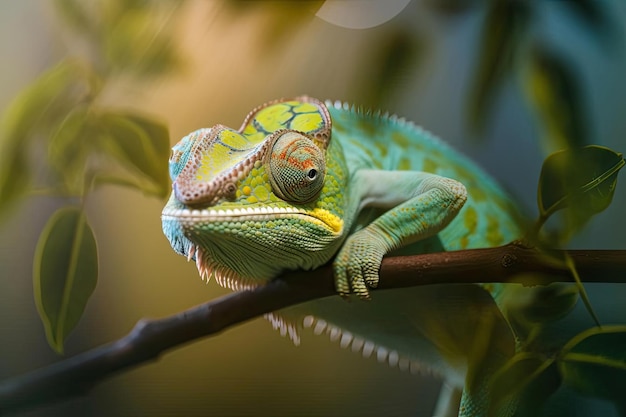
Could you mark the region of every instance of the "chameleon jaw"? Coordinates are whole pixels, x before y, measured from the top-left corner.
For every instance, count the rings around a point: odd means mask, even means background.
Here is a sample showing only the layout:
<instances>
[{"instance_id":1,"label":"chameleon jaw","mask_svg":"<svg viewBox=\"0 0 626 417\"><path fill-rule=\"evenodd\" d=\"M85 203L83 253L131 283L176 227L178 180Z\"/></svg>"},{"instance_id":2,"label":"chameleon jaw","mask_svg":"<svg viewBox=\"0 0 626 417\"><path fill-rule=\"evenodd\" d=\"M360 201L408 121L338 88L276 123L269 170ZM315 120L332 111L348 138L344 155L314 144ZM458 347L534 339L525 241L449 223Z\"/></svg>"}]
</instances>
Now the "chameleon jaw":
<instances>
[{"instance_id":1,"label":"chameleon jaw","mask_svg":"<svg viewBox=\"0 0 626 417\"><path fill-rule=\"evenodd\" d=\"M343 221L331 212L320 208L304 209L296 207L275 207L216 208L192 209L172 200L171 205L162 211L162 221L170 242L177 252L196 262L201 278L208 280L212 275L221 286L236 290L255 287L276 276L279 272L289 269L310 269L327 262L335 247L341 240ZM295 230L299 238L282 241ZM271 261L267 256L273 252L281 262ZM170 230L178 230L178 239Z\"/></svg>"},{"instance_id":2,"label":"chameleon jaw","mask_svg":"<svg viewBox=\"0 0 626 417\"><path fill-rule=\"evenodd\" d=\"M213 209L190 209L186 208L176 209L165 209L162 214L164 217L172 217L180 219L184 218L208 220L212 219L227 220L231 218L241 219L243 217L250 217L259 218L263 216L282 214L301 213L301 212L290 207L278 207L274 208L262 207L256 208L239 208L219 210Z\"/></svg>"},{"instance_id":3,"label":"chameleon jaw","mask_svg":"<svg viewBox=\"0 0 626 417\"><path fill-rule=\"evenodd\" d=\"M185 223L207 222L243 221L247 220L254 221L269 221L278 218L304 218L328 229L333 233L341 234L344 223L340 218L326 210L317 208L310 210L301 210L291 207L255 207L224 209L219 210L211 209L166 208L162 211L162 220L173 219Z\"/></svg>"}]
</instances>

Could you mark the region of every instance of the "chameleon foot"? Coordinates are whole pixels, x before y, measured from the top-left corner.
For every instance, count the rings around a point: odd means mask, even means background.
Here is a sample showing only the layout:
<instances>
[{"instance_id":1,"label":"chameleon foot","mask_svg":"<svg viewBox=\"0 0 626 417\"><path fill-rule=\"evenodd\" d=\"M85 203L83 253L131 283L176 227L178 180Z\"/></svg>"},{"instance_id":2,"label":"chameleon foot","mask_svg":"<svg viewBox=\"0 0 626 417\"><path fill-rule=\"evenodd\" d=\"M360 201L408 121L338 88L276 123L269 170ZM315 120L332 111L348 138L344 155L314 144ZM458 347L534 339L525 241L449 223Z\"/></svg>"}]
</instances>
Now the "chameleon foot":
<instances>
[{"instance_id":1,"label":"chameleon foot","mask_svg":"<svg viewBox=\"0 0 626 417\"><path fill-rule=\"evenodd\" d=\"M371 230L367 229L363 229L348 238L334 262L333 266L335 275L335 286L337 291L341 296L346 297L352 292L362 299L370 299L369 288L377 288L379 280L379 271L383 256L386 251L386 248L381 238Z\"/></svg>"}]
</instances>

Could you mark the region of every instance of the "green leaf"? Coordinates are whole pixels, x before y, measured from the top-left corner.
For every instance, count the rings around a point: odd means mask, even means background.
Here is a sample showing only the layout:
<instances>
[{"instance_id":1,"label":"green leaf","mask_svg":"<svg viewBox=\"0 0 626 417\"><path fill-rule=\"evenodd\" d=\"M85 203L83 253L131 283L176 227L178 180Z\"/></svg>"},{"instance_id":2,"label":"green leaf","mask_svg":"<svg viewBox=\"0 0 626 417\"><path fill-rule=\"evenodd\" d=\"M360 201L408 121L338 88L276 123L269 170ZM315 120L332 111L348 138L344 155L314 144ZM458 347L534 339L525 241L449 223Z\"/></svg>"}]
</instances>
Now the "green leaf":
<instances>
[{"instance_id":1,"label":"green leaf","mask_svg":"<svg viewBox=\"0 0 626 417\"><path fill-rule=\"evenodd\" d=\"M558 365L565 384L570 386L584 394L610 400L622 406L624 405L624 381L626 381L626 326L604 326L600 328L593 328L581 333L568 342L564 347L558 359Z\"/></svg>"},{"instance_id":2,"label":"green leaf","mask_svg":"<svg viewBox=\"0 0 626 417\"><path fill-rule=\"evenodd\" d=\"M57 352L62 353L65 340L77 324L96 285L98 272L97 249L93 233L81 209L73 207L61 208L51 216L38 241L34 262L34 289L36 305L44 326L49 344Z\"/></svg>"},{"instance_id":3,"label":"green leaf","mask_svg":"<svg viewBox=\"0 0 626 417\"><path fill-rule=\"evenodd\" d=\"M4 149L0 150L0 223L4 220L11 209L15 207L20 198L24 196L31 178L31 173L28 165L25 148L18 145L16 146L8 146Z\"/></svg>"},{"instance_id":4,"label":"green leaf","mask_svg":"<svg viewBox=\"0 0 626 417\"><path fill-rule=\"evenodd\" d=\"M518 410L515 416L533 416L537 414L545 402L562 384L556 367L553 360L538 354L525 352L520 352L512 358L499 370L493 376L490 389L492 398L489 415L500 415L497 411L509 401L516 401Z\"/></svg>"},{"instance_id":5,"label":"green leaf","mask_svg":"<svg viewBox=\"0 0 626 417\"><path fill-rule=\"evenodd\" d=\"M580 90L580 80L575 71L576 67L573 63L558 55L554 52L535 45L526 59L527 64L524 74L525 91L543 126L545 139L549 149L555 150L573 147L581 147L588 143L588 125L587 112L583 107L584 100Z\"/></svg>"},{"instance_id":6,"label":"green leaf","mask_svg":"<svg viewBox=\"0 0 626 417\"><path fill-rule=\"evenodd\" d=\"M102 148L118 162L125 166L140 172L152 182L153 187L141 187L144 192L154 193L161 197L166 197L170 189L168 172L169 146L169 134L166 126L158 122L136 114L124 113L106 113L99 116L99 122L101 130L107 133L100 138Z\"/></svg>"},{"instance_id":7,"label":"green leaf","mask_svg":"<svg viewBox=\"0 0 626 417\"><path fill-rule=\"evenodd\" d=\"M155 24L155 15L148 9L127 8L119 18L110 23L114 25L107 30L104 46L106 59L111 69L122 72L128 72L143 76L161 75L169 72L178 67L180 59L174 47L173 38L164 31L167 25L165 21L160 25Z\"/></svg>"},{"instance_id":8,"label":"green leaf","mask_svg":"<svg viewBox=\"0 0 626 417\"><path fill-rule=\"evenodd\" d=\"M81 195L84 188L84 182L85 166L91 143L90 130L88 125L89 119L89 110L88 106L78 106L69 113L50 140L48 148L48 158L51 165L60 175L64 181L65 189L70 193L74 195Z\"/></svg>"},{"instance_id":9,"label":"green leaf","mask_svg":"<svg viewBox=\"0 0 626 417\"><path fill-rule=\"evenodd\" d=\"M163 171L162 161L166 161L166 165L168 165L169 158L171 151L171 146L169 140L169 130L167 126L159 121L137 114L126 113L125 116L143 130L150 139L151 145L158 160L156 161L157 169L154 178L156 179L160 178L161 182L165 179L166 186L168 186L169 178L169 173L167 169Z\"/></svg>"},{"instance_id":10,"label":"green leaf","mask_svg":"<svg viewBox=\"0 0 626 417\"><path fill-rule=\"evenodd\" d=\"M581 149L560 151L548 156L544 162L540 176L538 188L538 204L540 215L539 227L556 211L567 208L566 214L568 222L566 229L571 232L578 229L592 216L604 210L610 203L614 194L619 170L626 164L621 154L600 146L590 145Z\"/></svg>"},{"instance_id":11,"label":"green leaf","mask_svg":"<svg viewBox=\"0 0 626 417\"><path fill-rule=\"evenodd\" d=\"M99 28L98 20L93 18L93 13L90 13L89 5L82 1L78 0L56 0L55 3L56 9L67 25L77 31L82 35L88 35L93 36L97 35Z\"/></svg>"},{"instance_id":12,"label":"green leaf","mask_svg":"<svg viewBox=\"0 0 626 417\"><path fill-rule=\"evenodd\" d=\"M371 83L371 88L367 89L365 103L374 108L385 107L381 104L387 102L393 92L397 90L395 87L402 84L402 79L408 78L417 65L422 47L412 34L407 33L405 30L398 30L385 38L372 50L376 51L376 56L370 68L370 73L368 77Z\"/></svg>"},{"instance_id":13,"label":"green leaf","mask_svg":"<svg viewBox=\"0 0 626 417\"><path fill-rule=\"evenodd\" d=\"M540 283L549 281L551 277L538 274L525 274L517 277L518 282L523 282L527 285L531 285L536 281L538 286L531 288L524 286L513 286L507 290L507 310L514 311L515 320L522 320L524 324L530 327L534 327L535 325L557 320L567 315L576 304L578 300L579 290L570 284L554 283L547 285L540 285Z\"/></svg>"},{"instance_id":14,"label":"green leaf","mask_svg":"<svg viewBox=\"0 0 626 417\"><path fill-rule=\"evenodd\" d=\"M32 175L28 159L29 147L36 134L46 135L54 130L69 110L80 98L83 91L77 87L76 65L69 61L65 61L41 75L33 84L21 92L8 107L0 123L0 214L1 218L27 191L27 186Z\"/></svg>"},{"instance_id":15,"label":"green leaf","mask_svg":"<svg viewBox=\"0 0 626 417\"><path fill-rule=\"evenodd\" d=\"M63 118L69 109L73 107L78 100L81 91L77 91L75 82L78 76L77 65L70 61L64 61L42 74L33 84L21 92L13 101L5 113L2 121L0 142L22 142L30 137L35 132L46 132L51 125Z\"/></svg>"},{"instance_id":16,"label":"green leaf","mask_svg":"<svg viewBox=\"0 0 626 417\"><path fill-rule=\"evenodd\" d=\"M562 3L571 10L576 17L592 31L604 41L614 41L615 29L615 22L611 19L607 5L605 2L594 0L571 0Z\"/></svg>"},{"instance_id":17,"label":"green leaf","mask_svg":"<svg viewBox=\"0 0 626 417\"><path fill-rule=\"evenodd\" d=\"M559 210L566 209L565 216L565 225L559 237L564 240L577 231L594 215L604 210L612 201L617 181L618 172L626 163L621 154L604 147L592 145L577 149L570 149L554 153L545 160L541 171L538 188L538 206L540 215L530 235L530 241L536 240L543 225L552 214ZM599 322L574 264L570 256L565 254L563 259L558 260L571 271L582 300L595 323L599 326Z\"/></svg>"},{"instance_id":18,"label":"green leaf","mask_svg":"<svg viewBox=\"0 0 626 417\"><path fill-rule=\"evenodd\" d=\"M488 8L483 25L480 43L481 47L475 76L471 86L468 104L468 112L472 128L480 133L484 128L488 112L498 89L505 78L511 73L520 50L521 40L528 26L530 11L529 5L522 1L506 1L498 0L488 2Z\"/></svg>"}]
</instances>

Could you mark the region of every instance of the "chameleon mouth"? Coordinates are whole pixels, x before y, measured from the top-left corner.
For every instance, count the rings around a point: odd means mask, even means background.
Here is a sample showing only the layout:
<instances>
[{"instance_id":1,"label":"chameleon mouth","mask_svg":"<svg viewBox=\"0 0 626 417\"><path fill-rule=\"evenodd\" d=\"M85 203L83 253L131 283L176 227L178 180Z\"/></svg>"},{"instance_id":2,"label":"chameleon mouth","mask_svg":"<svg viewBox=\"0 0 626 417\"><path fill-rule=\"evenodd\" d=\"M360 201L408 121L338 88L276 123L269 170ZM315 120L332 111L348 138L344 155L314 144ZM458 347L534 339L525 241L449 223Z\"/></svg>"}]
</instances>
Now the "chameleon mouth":
<instances>
[{"instance_id":1,"label":"chameleon mouth","mask_svg":"<svg viewBox=\"0 0 626 417\"><path fill-rule=\"evenodd\" d=\"M163 216L178 218L184 218L208 220L214 219L224 220L232 218L250 217L259 218L262 216L274 216L278 214L289 214L294 213L301 214L301 212L295 209L288 207L272 208L262 207L260 208L239 208L221 210L209 209L167 209L162 212Z\"/></svg>"},{"instance_id":2,"label":"chameleon mouth","mask_svg":"<svg viewBox=\"0 0 626 417\"><path fill-rule=\"evenodd\" d=\"M327 210L316 208L312 210L301 210L291 207L250 207L246 208L220 209L199 209L177 208L167 208L162 211L162 220L174 220L193 223L198 222L223 222L249 220L254 221L270 221L279 218L294 218L305 219L328 229L332 232L337 234L341 233L343 225L343 221L338 217Z\"/></svg>"}]
</instances>

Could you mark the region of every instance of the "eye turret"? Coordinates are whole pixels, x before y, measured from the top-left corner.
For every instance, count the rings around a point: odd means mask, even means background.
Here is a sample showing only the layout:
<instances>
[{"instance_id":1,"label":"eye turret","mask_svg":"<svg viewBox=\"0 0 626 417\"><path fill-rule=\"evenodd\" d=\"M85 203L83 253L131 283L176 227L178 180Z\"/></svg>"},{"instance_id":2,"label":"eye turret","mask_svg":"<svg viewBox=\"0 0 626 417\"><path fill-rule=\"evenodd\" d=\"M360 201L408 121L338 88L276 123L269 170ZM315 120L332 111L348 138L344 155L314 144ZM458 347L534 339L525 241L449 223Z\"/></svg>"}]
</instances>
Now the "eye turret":
<instances>
[{"instance_id":1,"label":"eye turret","mask_svg":"<svg viewBox=\"0 0 626 417\"><path fill-rule=\"evenodd\" d=\"M267 163L270 183L275 194L282 199L290 202L302 204L310 202L318 196L324 184L325 168L325 156L323 151L306 135L300 132L287 130L282 130L274 133L275 138L268 155Z\"/></svg>"}]
</instances>

